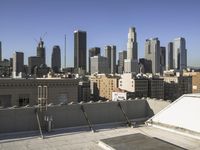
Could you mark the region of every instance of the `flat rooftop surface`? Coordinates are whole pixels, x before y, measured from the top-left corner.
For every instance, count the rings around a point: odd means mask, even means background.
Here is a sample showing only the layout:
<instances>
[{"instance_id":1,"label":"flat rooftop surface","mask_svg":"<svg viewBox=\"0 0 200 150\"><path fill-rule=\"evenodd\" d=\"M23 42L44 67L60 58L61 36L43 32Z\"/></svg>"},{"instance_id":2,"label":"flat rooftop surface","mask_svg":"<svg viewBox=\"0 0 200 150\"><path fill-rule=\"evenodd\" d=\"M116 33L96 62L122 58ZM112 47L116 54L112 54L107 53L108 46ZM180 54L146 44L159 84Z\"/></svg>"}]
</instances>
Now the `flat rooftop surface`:
<instances>
[{"instance_id":1,"label":"flat rooftop surface","mask_svg":"<svg viewBox=\"0 0 200 150\"><path fill-rule=\"evenodd\" d=\"M121 136L111 138L100 140L99 145L106 150L143 150L164 150L185 150L185 149L167 142L161 140L156 138L149 137L140 133L135 133L137 134L132 134Z\"/></svg>"},{"instance_id":2,"label":"flat rooftop surface","mask_svg":"<svg viewBox=\"0 0 200 150\"><path fill-rule=\"evenodd\" d=\"M46 134L44 139L40 139L39 134L32 133L10 134L0 134L0 150L57 150L65 150L63 149L70 150L104 150L97 144L100 140L114 137L127 135L140 133L149 137L157 138L164 141L181 147L185 149L192 150L200 150L200 142L199 140L188 137L182 135L152 127L148 127L143 125L133 128L122 126L115 126L103 127L103 128L95 126L97 132L93 133L93 132L87 130L87 128L62 129L54 131L50 134Z\"/></svg>"}]
</instances>

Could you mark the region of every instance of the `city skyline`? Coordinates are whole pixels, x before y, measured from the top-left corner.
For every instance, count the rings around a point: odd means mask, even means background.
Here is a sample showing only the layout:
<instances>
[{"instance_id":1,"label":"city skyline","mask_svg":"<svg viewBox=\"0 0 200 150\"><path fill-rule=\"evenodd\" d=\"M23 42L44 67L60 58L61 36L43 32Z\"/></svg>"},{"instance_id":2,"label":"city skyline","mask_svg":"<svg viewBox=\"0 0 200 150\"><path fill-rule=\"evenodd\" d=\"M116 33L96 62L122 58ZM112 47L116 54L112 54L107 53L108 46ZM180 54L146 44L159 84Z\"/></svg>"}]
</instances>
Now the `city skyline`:
<instances>
[{"instance_id":1,"label":"city skyline","mask_svg":"<svg viewBox=\"0 0 200 150\"><path fill-rule=\"evenodd\" d=\"M3 58L8 58L12 57L14 51L23 51L26 65L29 56L36 56L35 50L38 44L34 41L47 32L47 34L44 39L47 57L47 63L50 67L51 54L53 46L58 44L61 48L62 58L62 65L63 67L64 41L64 35L67 34L67 66L73 66L73 44L73 32L78 29L83 30L87 32L87 50L92 47L99 47L103 50L104 45L116 45L117 49L117 53L123 50L127 50L126 46L127 40L127 29L132 26L136 27L137 31L138 47L138 58L144 58L144 48L145 40L152 37L158 37L161 43L161 45L167 47L167 44L177 37L183 37L187 40L188 66L200 66L200 61L198 64L198 55L193 55L198 52L198 36L199 34L198 27L200 23L198 16L199 12L198 7L199 1L183 2L179 0L174 1L160 2L156 0L152 2L138 1L130 1L128 0L121 2L114 3L112 0L108 1L95 2L88 0L83 2L77 0L72 2L58 1L60 2L53 1L49 2L45 1L28 1L20 0L16 2L6 1L2 1L0 7L0 15L2 19L2 23L0 27L0 41L2 41L2 52ZM152 17L149 16L153 13Z\"/></svg>"}]
</instances>

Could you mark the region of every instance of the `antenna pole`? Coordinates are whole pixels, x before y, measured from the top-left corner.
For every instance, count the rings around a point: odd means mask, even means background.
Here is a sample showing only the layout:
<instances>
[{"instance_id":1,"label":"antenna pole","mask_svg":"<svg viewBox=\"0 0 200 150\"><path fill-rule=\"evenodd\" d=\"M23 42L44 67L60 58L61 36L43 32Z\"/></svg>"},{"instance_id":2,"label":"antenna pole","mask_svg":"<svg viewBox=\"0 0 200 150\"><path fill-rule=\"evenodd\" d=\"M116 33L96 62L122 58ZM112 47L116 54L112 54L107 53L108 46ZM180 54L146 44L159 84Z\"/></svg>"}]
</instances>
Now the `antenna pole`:
<instances>
[{"instance_id":1,"label":"antenna pole","mask_svg":"<svg viewBox=\"0 0 200 150\"><path fill-rule=\"evenodd\" d=\"M65 42L64 55L64 68L66 68L66 33L65 35Z\"/></svg>"}]
</instances>

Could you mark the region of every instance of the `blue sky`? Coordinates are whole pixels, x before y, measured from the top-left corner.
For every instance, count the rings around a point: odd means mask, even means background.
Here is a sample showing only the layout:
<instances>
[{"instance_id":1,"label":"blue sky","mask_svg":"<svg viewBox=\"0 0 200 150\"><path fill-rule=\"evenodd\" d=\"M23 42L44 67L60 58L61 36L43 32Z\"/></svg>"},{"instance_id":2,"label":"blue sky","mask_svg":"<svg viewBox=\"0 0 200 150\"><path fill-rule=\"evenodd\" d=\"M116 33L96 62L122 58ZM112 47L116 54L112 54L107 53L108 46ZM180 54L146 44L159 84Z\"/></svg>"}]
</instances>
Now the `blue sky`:
<instances>
[{"instance_id":1,"label":"blue sky","mask_svg":"<svg viewBox=\"0 0 200 150\"><path fill-rule=\"evenodd\" d=\"M117 46L117 51L126 50L127 36L129 27L134 26L136 27L138 43L139 47L138 46L139 57L144 57L144 45L145 39L152 37L159 37L162 46L167 46L167 43L180 36L185 37L188 51L188 65L196 66L200 66L199 56L200 44L200 0L0 0L0 41L2 41L3 53L3 58L11 58L13 51L23 51L25 55L25 61L27 64L27 57L36 55L36 48L37 44L34 39L37 39L46 32L48 33L44 38L47 56L47 62L49 66L50 64L52 49L53 45L60 45L63 54L64 52L64 35L67 34L67 66L73 66L73 43L73 31L78 29L87 31L87 48L96 46L100 47L103 55L104 51L103 47L108 44L113 44Z\"/></svg>"}]
</instances>

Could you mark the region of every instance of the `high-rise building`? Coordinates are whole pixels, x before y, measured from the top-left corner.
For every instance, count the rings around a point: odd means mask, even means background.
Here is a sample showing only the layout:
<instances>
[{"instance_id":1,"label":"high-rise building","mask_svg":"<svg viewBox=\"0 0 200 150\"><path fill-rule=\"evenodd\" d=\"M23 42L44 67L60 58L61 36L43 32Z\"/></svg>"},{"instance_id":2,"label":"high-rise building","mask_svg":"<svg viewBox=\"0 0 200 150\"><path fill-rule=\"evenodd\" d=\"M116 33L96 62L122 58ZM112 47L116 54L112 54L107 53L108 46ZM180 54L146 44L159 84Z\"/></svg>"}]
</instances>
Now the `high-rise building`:
<instances>
[{"instance_id":1,"label":"high-rise building","mask_svg":"<svg viewBox=\"0 0 200 150\"><path fill-rule=\"evenodd\" d=\"M90 63L91 67L90 65L91 70L91 74L96 73L101 73L99 74L103 73L107 74L111 72L108 71L110 71L108 67L107 68L108 64L108 58L103 56L98 55L96 56L91 57L91 65Z\"/></svg>"},{"instance_id":2,"label":"high-rise building","mask_svg":"<svg viewBox=\"0 0 200 150\"><path fill-rule=\"evenodd\" d=\"M2 45L0 40L0 61L2 61Z\"/></svg>"},{"instance_id":3,"label":"high-rise building","mask_svg":"<svg viewBox=\"0 0 200 150\"><path fill-rule=\"evenodd\" d=\"M88 64L89 66L88 67L89 69L89 73L91 73L91 57L100 55L101 54L100 49L99 47L92 47L94 48L90 48L89 51L89 59L88 57L89 62Z\"/></svg>"},{"instance_id":4,"label":"high-rise building","mask_svg":"<svg viewBox=\"0 0 200 150\"><path fill-rule=\"evenodd\" d=\"M161 72L162 75L163 73L166 69L166 48L164 47L160 47L160 62L161 68L160 66Z\"/></svg>"},{"instance_id":5,"label":"high-rise building","mask_svg":"<svg viewBox=\"0 0 200 150\"><path fill-rule=\"evenodd\" d=\"M130 27L132 28L129 28L128 38L127 47L127 59L138 59L138 55L137 44L137 40L136 29L134 27Z\"/></svg>"},{"instance_id":6,"label":"high-rise building","mask_svg":"<svg viewBox=\"0 0 200 150\"><path fill-rule=\"evenodd\" d=\"M160 40L159 42L158 38L150 38L152 39L147 39L145 43L145 57L147 60L151 60L152 64L152 72L153 74L160 73Z\"/></svg>"},{"instance_id":7,"label":"high-rise building","mask_svg":"<svg viewBox=\"0 0 200 150\"><path fill-rule=\"evenodd\" d=\"M168 47L168 67L169 71L171 69L173 69L173 42L169 42Z\"/></svg>"},{"instance_id":8,"label":"high-rise building","mask_svg":"<svg viewBox=\"0 0 200 150\"><path fill-rule=\"evenodd\" d=\"M37 50L37 57L40 57L42 60L42 64L46 64L46 56L45 52L44 41L43 43L42 38L40 38L40 42L38 43Z\"/></svg>"},{"instance_id":9,"label":"high-rise building","mask_svg":"<svg viewBox=\"0 0 200 150\"><path fill-rule=\"evenodd\" d=\"M133 73L137 74L139 71L139 69L138 60L134 59L125 59L124 62L124 72L127 73Z\"/></svg>"},{"instance_id":10,"label":"high-rise building","mask_svg":"<svg viewBox=\"0 0 200 150\"><path fill-rule=\"evenodd\" d=\"M137 40L136 29L134 27L130 27L132 28L129 28L128 38L127 47L127 59L124 60L124 64L125 66L124 71L128 73L129 72L133 72L138 73L138 59Z\"/></svg>"},{"instance_id":11,"label":"high-rise building","mask_svg":"<svg viewBox=\"0 0 200 150\"><path fill-rule=\"evenodd\" d=\"M15 52L13 55L13 75L15 76L19 76L17 75L21 72L22 74L24 71L24 53L22 52Z\"/></svg>"},{"instance_id":12,"label":"high-rise building","mask_svg":"<svg viewBox=\"0 0 200 150\"><path fill-rule=\"evenodd\" d=\"M116 73L116 46L114 45L108 45L106 46L105 47L105 57L109 58L108 59L108 66L110 71L108 72L113 74Z\"/></svg>"},{"instance_id":13,"label":"high-rise building","mask_svg":"<svg viewBox=\"0 0 200 150\"><path fill-rule=\"evenodd\" d=\"M123 51L118 53L119 54L118 67L118 73L121 74L124 72L124 60L127 59L127 51Z\"/></svg>"},{"instance_id":14,"label":"high-rise building","mask_svg":"<svg viewBox=\"0 0 200 150\"><path fill-rule=\"evenodd\" d=\"M184 38L180 37L175 39L174 38L173 47L173 67L174 69L182 71L182 70L187 68L187 57L186 42Z\"/></svg>"},{"instance_id":15,"label":"high-rise building","mask_svg":"<svg viewBox=\"0 0 200 150\"><path fill-rule=\"evenodd\" d=\"M74 31L74 68L79 70L79 69L87 71L86 70L86 57L87 55L86 56L87 51L86 53L87 45L87 36L85 31L83 31L77 30L79 31Z\"/></svg>"},{"instance_id":16,"label":"high-rise building","mask_svg":"<svg viewBox=\"0 0 200 150\"><path fill-rule=\"evenodd\" d=\"M53 47L52 55L51 60L51 67L55 73L58 73L60 71L61 67L61 56L60 47L57 45Z\"/></svg>"},{"instance_id":17,"label":"high-rise building","mask_svg":"<svg viewBox=\"0 0 200 150\"><path fill-rule=\"evenodd\" d=\"M32 56L28 57L28 66L29 72L30 74L34 74L34 71L36 67L39 68L43 63L43 59L42 61L41 57L35 56Z\"/></svg>"},{"instance_id":18,"label":"high-rise building","mask_svg":"<svg viewBox=\"0 0 200 150\"><path fill-rule=\"evenodd\" d=\"M140 69L140 73L144 73L144 74L148 73L152 73L152 64L151 60L148 60L144 58L140 58L139 61Z\"/></svg>"}]
</instances>

